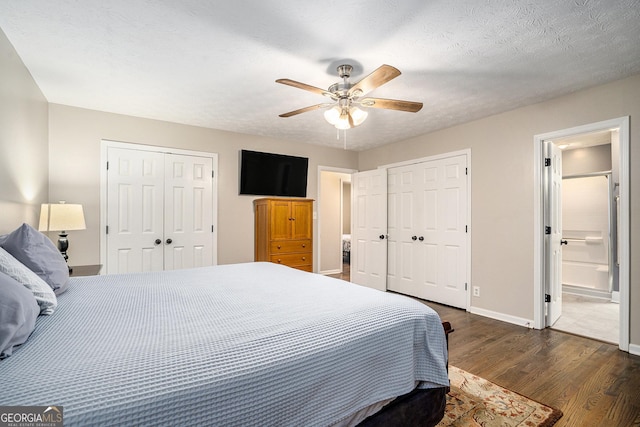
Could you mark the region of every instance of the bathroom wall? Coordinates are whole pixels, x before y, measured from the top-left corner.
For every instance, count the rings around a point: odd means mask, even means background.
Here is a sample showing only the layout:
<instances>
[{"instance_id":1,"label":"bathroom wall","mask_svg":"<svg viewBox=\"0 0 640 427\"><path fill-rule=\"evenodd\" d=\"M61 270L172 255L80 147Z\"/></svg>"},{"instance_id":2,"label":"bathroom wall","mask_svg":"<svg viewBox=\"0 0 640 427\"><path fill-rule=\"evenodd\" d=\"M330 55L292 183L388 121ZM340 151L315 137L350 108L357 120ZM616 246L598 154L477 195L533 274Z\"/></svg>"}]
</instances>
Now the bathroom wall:
<instances>
[{"instance_id":1,"label":"bathroom wall","mask_svg":"<svg viewBox=\"0 0 640 427\"><path fill-rule=\"evenodd\" d=\"M611 175L579 176L581 174L589 174L611 170L611 144L572 150L563 152L563 170L562 205L562 217L563 239L568 242L563 248L562 282L566 289L568 284L573 290L583 291L589 294L610 297L610 289L609 258L610 244L609 240L610 230L609 218L611 205L610 186Z\"/></svg>"}]
</instances>

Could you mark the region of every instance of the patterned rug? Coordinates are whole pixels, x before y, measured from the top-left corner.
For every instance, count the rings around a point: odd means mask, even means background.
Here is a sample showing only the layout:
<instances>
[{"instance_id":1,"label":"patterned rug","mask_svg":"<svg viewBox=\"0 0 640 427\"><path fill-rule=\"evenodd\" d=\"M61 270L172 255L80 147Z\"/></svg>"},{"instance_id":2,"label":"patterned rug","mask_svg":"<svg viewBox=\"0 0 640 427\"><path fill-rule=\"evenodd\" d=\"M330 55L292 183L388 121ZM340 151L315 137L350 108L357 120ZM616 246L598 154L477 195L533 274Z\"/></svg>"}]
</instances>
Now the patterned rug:
<instances>
[{"instance_id":1,"label":"patterned rug","mask_svg":"<svg viewBox=\"0 0 640 427\"><path fill-rule=\"evenodd\" d=\"M490 427L494 426L505 427L517 426L530 427L551 427L563 416L561 411L532 400L458 368L449 366L449 375L451 382L451 390L448 395L445 416L438 426L477 426Z\"/></svg>"}]
</instances>

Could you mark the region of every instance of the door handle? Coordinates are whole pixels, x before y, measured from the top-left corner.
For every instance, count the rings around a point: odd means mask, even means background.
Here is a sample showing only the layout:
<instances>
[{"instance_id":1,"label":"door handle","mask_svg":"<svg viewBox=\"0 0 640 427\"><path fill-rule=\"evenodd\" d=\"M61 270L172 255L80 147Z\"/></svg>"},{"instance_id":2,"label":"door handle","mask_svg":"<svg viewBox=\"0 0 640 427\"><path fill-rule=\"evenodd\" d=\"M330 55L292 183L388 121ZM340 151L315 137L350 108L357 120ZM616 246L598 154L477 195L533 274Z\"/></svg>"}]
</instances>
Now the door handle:
<instances>
[{"instance_id":1,"label":"door handle","mask_svg":"<svg viewBox=\"0 0 640 427\"><path fill-rule=\"evenodd\" d=\"M560 239L560 244L563 245L568 245L568 241L563 239L561 241Z\"/></svg>"},{"instance_id":2,"label":"door handle","mask_svg":"<svg viewBox=\"0 0 640 427\"><path fill-rule=\"evenodd\" d=\"M170 238L169 237L166 241L166 244L170 244L172 243L172 239Z\"/></svg>"},{"instance_id":3,"label":"door handle","mask_svg":"<svg viewBox=\"0 0 640 427\"><path fill-rule=\"evenodd\" d=\"M379 235L379 239L382 240L384 240L386 236L384 234L380 234L382 235Z\"/></svg>"},{"instance_id":4,"label":"door handle","mask_svg":"<svg viewBox=\"0 0 640 427\"><path fill-rule=\"evenodd\" d=\"M421 236L417 239L420 241L424 241L424 237L422 236Z\"/></svg>"},{"instance_id":5,"label":"door handle","mask_svg":"<svg viewBox=\"0 0 640 427\"><path fill-rule=\"evenodd\" d=\"M410 238L414 241L418 240L417 239L417 235L416 237L415 235Z\"/></svg>"},{"instance_id":6,"label":"door handle","mask_svg":"<svg viewBox=\"0 0 640 427\"><path fill-rule=\"evenodd\" d=\"M156 239L154 243L156 244L154 245L160 245L162 243L161 239Z\"/></svg>"}]
</instances>

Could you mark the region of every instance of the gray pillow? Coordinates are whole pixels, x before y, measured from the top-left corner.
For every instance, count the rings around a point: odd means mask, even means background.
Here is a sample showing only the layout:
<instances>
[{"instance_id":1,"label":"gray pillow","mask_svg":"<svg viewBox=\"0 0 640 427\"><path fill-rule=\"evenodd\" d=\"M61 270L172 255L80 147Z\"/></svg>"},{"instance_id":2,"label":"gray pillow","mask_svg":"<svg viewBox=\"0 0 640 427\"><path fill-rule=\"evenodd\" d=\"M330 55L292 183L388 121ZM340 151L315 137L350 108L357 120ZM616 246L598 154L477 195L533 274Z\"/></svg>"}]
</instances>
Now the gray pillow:
<instances>
[{"instance_id":1,"label":"gray pillow","mask_svg":"<svg viewBox=\"0 0 640 427\"><path fill-rule=\"evenodd\" d=\"M52 314L57 306L57 298L50 286L33 272L21 263L0 246L0 271L11 277L31 291L37 302L40 307L40 313L46 315Z\"/></svg>"},{"instance_id":2,"label":"gray pillow","mask_svg":"<svg viewBox=\"0 0 640 427\"><path fill-rule=\"evenodd\" d=\"M0 272L0 359L6 358L12 354L14 347L18 346L26 342L35 327L36 320L40 312L40 308L33 295L29 290L8 275Z\"/></svg>"},{"instance_id":3,"label":"gray pillow","mask_svg":"<svg viewBox=\"0 0 640 427\"><path fill-rule=\"evenodd\" d=\"M57 295L61 294L67 287L69 276L68 267L62 255L50 239L42 233L25 223L15 230L7 235L5 240L0 242L0 246L28 268L35 273L49 285Z\"/></svg>"}]
</instances>

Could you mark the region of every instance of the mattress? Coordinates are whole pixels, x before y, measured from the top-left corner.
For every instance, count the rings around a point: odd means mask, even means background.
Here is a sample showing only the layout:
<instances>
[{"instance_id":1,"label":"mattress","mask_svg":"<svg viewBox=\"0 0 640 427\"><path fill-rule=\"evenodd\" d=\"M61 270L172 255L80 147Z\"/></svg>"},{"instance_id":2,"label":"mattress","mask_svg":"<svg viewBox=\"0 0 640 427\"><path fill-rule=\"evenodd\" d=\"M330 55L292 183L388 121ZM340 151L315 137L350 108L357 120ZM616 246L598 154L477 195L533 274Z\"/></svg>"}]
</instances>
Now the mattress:
<instances>
[{"instance_id":1,"label":"mattress","mask_svg":"<svg viewBox=\"0 0 640 427\"><path fill-rule=\"evenodd\" d=\"M163 272L71 278L68 290L59 297L57 311L50 316L39 316L34 334L10 357L0 362L0 405L63 405L66 426L107 425L329 426L341 423L369 405L410 392L414 388L448 387L446 343L440 319L429 307L403 296L381 292L338 280L269 263L248 263Z\"/></svg>"}]
</instances>

